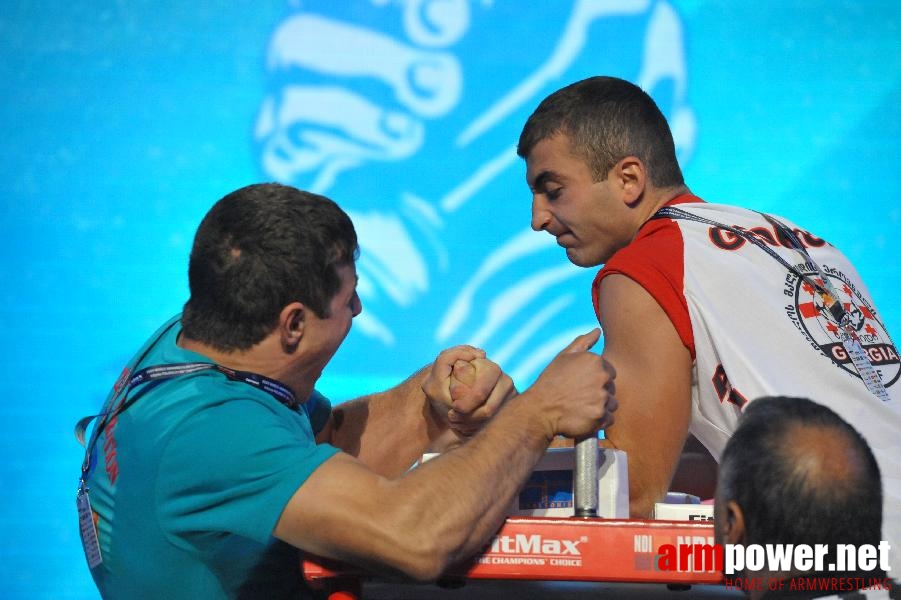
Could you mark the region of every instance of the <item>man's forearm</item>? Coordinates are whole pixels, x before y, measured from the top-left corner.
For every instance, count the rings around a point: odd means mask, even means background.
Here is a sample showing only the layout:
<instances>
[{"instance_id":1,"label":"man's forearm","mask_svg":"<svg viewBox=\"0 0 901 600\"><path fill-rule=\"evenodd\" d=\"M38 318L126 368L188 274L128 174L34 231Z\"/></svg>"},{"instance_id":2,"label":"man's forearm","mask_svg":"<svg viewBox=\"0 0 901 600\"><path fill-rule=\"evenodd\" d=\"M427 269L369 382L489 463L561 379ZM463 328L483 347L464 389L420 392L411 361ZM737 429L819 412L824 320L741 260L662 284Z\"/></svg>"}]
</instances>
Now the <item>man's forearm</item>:
<instances>
[{"instance_id":1,"label":"man's forearm","mask_svg":"<svg viewBox=\"0 0 901 600\"><path fill-rule=\"evenodd\" d=\"M505 406L493 420L468 443L391 480L375 475L366 466L349 456L338 454L319 466L291 498L273 532L280 539L312 553L354 563L387 576L402 574L422 580L434 580L447 568L478 551L503 522L513 497L543 453L550 435L545 435L541 405L528 406L528 399L516 399Z\"/></svg>"},{"instance_id":2,"label":"man's forearm","mask_svg":"<svg viewBox=\"0 0 901 600\"><path fill-rule=\"evenodd\" d=\"M478 434L467 443L428 462L390 483L384 494L391 498L403 498L402 502L379 502L375 508L369 506L371 522L393 523L391 529L384 532L384 543L375 552L381 562L392 564L400 571L424 580L434 579L445 569L478 552L507 516L513 499L546 449L550 436L545 434L534 406L528 406L528 398L520 397L512 401Z\"/></svg>"},{"instance_id":3,"label":"man's forearm","mask_svg":"<svg viewBox=\"0 0 901 600\"><path fill-rule=\"evenodd\" d=\"M404 472L429 449L432 441L447 429L435 417L422 390L421 384L429 368L423 368L405 381L387 391L362 397L336 406L333 410L333 422L330 443L357 457L375 472L390 478L398 476Z\"/></svg>"}]
</instances>

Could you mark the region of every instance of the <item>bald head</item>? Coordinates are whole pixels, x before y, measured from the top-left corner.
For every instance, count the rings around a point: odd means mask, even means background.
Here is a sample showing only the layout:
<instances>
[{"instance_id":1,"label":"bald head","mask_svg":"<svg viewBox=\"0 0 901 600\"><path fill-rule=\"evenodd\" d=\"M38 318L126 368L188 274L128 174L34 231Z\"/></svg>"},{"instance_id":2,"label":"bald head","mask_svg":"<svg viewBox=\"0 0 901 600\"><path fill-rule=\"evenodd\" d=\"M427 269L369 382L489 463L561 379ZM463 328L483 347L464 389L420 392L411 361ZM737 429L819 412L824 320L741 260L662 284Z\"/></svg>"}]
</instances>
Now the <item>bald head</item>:
<instances>
[{"instance_id":1,"label":"bald head","mask_svg":"<svg viewBox=\"0 0 901 600\"><path fill-rule=\"evenodd\" d=\"M806 399L783 397L767 397L750 402L722 456L716 498L718 507L731 501L741 508L744 518L744 544L784 543L829 544L878 544L881 536L882 495L879 469L870 448L857 431L832 410Z\"/></svg>"},{"instance_id":2,"label":"bald head","mask_svg":"<svg viewBox=\"0 0 901 600\"><path fill-rule=\"evenodd\" d=\"M864 450L855 438L850 435L846 428L831 424L818 423L809 424L793 421L786 428L783 436L774 442L780 446L776 449L786 466L786 470L812 495L829 494L831 489L863 486L870 475Z\"/></svg>"}]
</instances>

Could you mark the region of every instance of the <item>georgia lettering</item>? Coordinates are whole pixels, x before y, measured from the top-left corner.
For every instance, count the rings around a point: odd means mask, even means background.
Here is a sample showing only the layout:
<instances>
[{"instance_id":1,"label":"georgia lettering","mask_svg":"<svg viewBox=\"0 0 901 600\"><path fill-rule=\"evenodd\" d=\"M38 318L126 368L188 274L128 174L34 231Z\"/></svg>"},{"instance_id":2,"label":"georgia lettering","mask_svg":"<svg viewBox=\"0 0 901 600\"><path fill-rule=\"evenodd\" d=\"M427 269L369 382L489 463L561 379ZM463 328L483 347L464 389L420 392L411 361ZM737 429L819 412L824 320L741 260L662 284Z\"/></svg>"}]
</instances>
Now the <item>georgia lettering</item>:
<instances>
[{"instance_id":1,"label":"georgia lettering","mask_svg":"<svg viewBox=\"0 0 901 600\"><path fill-rule=\"evenodd\" d=\"M862 349L884 385L888 387L894 384L901 374L901 360L874 307L850 278L840 269L828 264L823 264L821 273L808 263L800 263L793 266L803 277L791 271L786 274L782 284L783 294L788 301L784 307L786 315L794 326L811 346L837 366L856 377L860 377L845 346L849 338L856 337L859 341ZM853 337L842 323L838 323L827 308L821 295L807 279L813 280L817 285L824 286L827 278L847 316L847 324L853 331Z\"/></svg>"},{"instance_id":2,"label":"georgia lettering","mask_svg":"<svg viewBox=\"0 0 901 600\"><path fill-rule=\"evenodd\" d=\"M734 224L731 228L752 236L771 246L793 247L792 241L788 239L773 226L766 227L760 226L748 229ZM724 250L738 250L748 241L745 237L722 227L714 226L708 229L709 238L714 245ZM792 231L804 248L821 247L825 245L826 241L813 235L809 232L797 228Z\"/></svg>"}]
</instances>

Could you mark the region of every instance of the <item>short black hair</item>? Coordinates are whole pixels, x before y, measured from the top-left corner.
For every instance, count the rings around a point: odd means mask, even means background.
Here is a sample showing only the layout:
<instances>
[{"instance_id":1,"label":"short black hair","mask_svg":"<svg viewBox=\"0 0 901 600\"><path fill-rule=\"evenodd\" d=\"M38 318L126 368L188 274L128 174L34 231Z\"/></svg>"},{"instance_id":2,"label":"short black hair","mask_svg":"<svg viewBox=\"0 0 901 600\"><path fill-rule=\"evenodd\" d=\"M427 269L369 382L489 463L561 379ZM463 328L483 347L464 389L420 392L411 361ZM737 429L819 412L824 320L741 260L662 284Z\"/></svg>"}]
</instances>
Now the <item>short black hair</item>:
<instances>
[{"instance_id":1,"label":"short black hair","mask_svg":"<svg viewBox=\"0 0 901 600\"><path fill-rule=\"evenodd\" d=\"M197 231L190 257L189 270L190 299L185 303L182 320L185 335L222 351L245 350L256 344L275 328L281 309L292 301L301 301L319 317L328 317L329 303L342 285L336 267L353 263L358 253L357 237L351 219L336 203L325 197L276 183L264 183L243 187L223 197L207 213Z\"/></svg>"},{"instance_id":2,"label":"short black hair","mask_svg":"<svg viewBox=\"0 0 901 600\"><path fill-rule=\"evenodd\" d=\"M573 153L585 160L598 182L607 178L607 174L616 163L627 156L637 156L646 166L650 180L656 187L665 188L683 185L684 179L676 156L674 140L666 119L653 99L639 87L623 79L603 76L596 76L573 83L553 93L542 101L527 121L521 133L517 148L518 155L526 160L537 143L558 134L567 135Z\"/></svg>"}]
</instances>

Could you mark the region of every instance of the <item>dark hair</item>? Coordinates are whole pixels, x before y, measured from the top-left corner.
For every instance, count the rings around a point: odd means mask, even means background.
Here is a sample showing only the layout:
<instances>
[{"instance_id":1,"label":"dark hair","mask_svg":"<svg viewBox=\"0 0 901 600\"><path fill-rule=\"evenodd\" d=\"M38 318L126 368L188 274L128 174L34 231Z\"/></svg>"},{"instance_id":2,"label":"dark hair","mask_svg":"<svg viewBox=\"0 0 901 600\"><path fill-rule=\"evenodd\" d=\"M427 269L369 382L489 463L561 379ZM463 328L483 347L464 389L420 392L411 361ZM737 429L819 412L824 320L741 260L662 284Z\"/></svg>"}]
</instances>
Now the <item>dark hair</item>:
<instances>
[{"instance_id":1,"label":"dark hair","mask_svg":"<svg viewBox=\"0 0 901 600\"><path fill-rule=\"evenodd\" d=\"M293 301L301 301L319 317L329 317L329 303L342 285L336 267L354 262L358 252L356 233L349 217L339 206L328 198L276 183L249 185L225 196L210 209L197 230L190 258L189 271L190 298L184 306L182 321L185 335L222 351L244 350L261 341L276 325L281 308Z\"/></svg>"},{"instance_id":2,"label":"dark hair","mask_svg":"<svg viewBox=\"0 0 901 600\"><path fill-rule=\"evenodd\" d=\"M717 495L717 501L734 500L743 511L748 544L782 543L805 544L827 544L831 555L837 544L880 544L882 522L882 491L879 467L869 446L860 433L829 408L804 398L782 397L766 397L751 402L745 410L738 427L728 442L721 459ZM824 446L837 443L842 450L842 465L836 465L847 476L836 482L819 468L823 462L810 459L822 455ZM815 447L797 443L797 435L807 427L822 435L822 444Z\"/></svg>"},{"instance_id":3,"label":"dark hair","mask_svg":"<svg viewBox=\"0 0 901 600\"><path fill-rule=\"evenodd\" d=\"M566 135L575 154L584 159L598 181L606 179L608 171L625 156L637 156L646 166L651 183L661 188L683 185L684 179L676 157L674 140L666 119L652 98L639 87L627 81L611 77L596 76L574 83L555 92L543 100L525 124L518 143L517 152L520 157L527 158L537 143L558 134Z\"/></svg>"}]
</instances>

